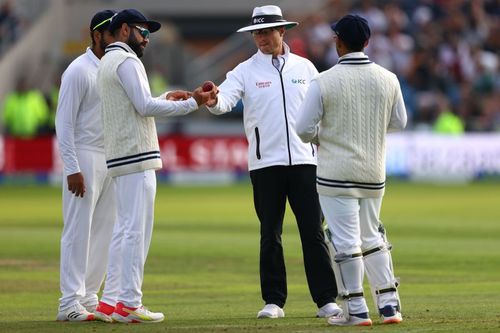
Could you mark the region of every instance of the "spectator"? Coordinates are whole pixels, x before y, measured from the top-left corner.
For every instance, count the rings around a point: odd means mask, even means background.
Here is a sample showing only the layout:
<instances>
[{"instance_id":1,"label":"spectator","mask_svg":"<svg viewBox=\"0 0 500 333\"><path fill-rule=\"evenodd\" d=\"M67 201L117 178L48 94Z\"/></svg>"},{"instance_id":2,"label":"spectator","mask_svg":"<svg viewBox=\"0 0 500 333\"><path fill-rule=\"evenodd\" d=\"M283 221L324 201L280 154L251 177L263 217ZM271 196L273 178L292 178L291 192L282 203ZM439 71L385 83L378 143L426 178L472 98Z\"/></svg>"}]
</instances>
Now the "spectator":
<instances>
[{"instance_id":1,"label":"spectator","mask_svg":"<svg viewBox=\"0 0 500 333\"><path fill-rule=\"evenodd\" d=\"M6 0L1 4L0 9L0 56L7 48L11 44L16 41L20 33L19 31L20 27L20 20L18 16L14 12L12 8L12 3L10 0Z\"/></svg>"},{"instance_id":2,"label":"spectator","mask_svg":"<svg viewBox=\"0 0 500 333\"><path fill-rule=\"evenodd\" d=\"M437 133L441 134L458 135L462 134L464 131L464 125L462 120L452 109L448 100L445 96L440 96L437 101L438 115L436 120L433 125L433 130Z\"/></svg>"},{"instance_id":3,"label":"spectator","mask_svg":"<svg viewBox=\"0 0 500 333\"><path fill-rule=\"evenodd\" d=\"M366 18L373 29L372 41L366 50L367 55L376 62L388 68L397 75L401 85L409 116L408 123L415 128L426 128L430 130L439 113L436 107L438 99L445 98L453 111L457 110L467 131L491 131L498 128L496 119L500 119L499 109L492 106L499 97L499 85L500 11L497 0L468 1L464 0L444 1L410 0L363 0L350 2L347 9ZM315 52L308 55L309 59L320 69L326 64L333 65L337 60L334 49L317 42L323 30L316 14L311 19L311 26L308 38L304 38L308 50L314 48ZM322 13L330 13L329 21L335 21L340 13L346 12L345 2L332 0Z\"/></svg>"},{"instance_id":4,"label":"spectator","mask_svg":"<svg viewBox=\"0 0 500 333\"><path fill-rule=\"evenodd\" d=\"M18 82L16 89L7 95L3 107L3 120L7 134L17 137L24 138L32 138L38 135L41 129L47 126L49 119L49 113L47 104L43 95L38 90L28 89L26 78L21 78Z\"/></svg>"}]
</instances>

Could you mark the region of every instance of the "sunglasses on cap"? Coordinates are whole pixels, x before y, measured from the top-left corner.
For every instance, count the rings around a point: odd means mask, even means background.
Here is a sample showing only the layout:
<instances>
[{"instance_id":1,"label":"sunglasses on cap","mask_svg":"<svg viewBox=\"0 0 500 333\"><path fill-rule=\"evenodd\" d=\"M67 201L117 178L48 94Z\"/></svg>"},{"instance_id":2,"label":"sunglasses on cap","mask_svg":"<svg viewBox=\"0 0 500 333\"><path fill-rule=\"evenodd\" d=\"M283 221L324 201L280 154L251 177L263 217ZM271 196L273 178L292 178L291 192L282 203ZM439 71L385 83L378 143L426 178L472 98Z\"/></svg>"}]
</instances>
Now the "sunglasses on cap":
<instances>
[{"instance_id":1,"label":"sunglasses on cap","mask_svg":"<svg viewBox=\"0 0 500 333\"><path fill-rule=\"evenodd\" d=\"M116 12L113 16L99 23L91 29L93 30L91 31L95 31L98 28L102 26L106 23L111 21L117 14Z\"/></svg>"},{"instance_id":2,"label":"sunglasses on cap","mask_svg":"<svg viewBox=\"0 0 500 333\"><path fill-rule=\"evenodd\" d=\"M148 39L150 35L150 31L148 29L135 25L129 25L130 27L135 28L139 31L141 36L145 39Z\"/></svg>"}]
</instances>

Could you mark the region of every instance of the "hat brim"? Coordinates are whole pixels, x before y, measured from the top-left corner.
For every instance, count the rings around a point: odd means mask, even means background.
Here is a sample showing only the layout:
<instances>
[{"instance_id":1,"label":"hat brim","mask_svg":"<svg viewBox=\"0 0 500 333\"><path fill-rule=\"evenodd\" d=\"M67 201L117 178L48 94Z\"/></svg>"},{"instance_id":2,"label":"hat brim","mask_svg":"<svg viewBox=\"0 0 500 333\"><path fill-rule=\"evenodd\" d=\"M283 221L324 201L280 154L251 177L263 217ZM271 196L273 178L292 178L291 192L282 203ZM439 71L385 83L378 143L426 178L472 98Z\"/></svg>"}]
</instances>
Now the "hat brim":
<instances>
[{"instance_id":1,"label":"hat brim","mask_svg":"<svg viewBox=\"0 0 500 333\"><path fill-rule=\"evenodd\" d=\"M290 29L298 25L300 23L296 22L290 22L284 21L286 22L279 22L265 23L252 25L241 28L236 31L239 32L245 32L259 30L268 28L284 26L286 30L287 29Z\"/></svg>"},{"instance_id":2,"label":"hat brim","mask_svg":"<svg viewBox=\"0 0 500 333\"><path fill-rule=\"evenodd\" d=\"M159 22L153 21L147 21L143 22L137 22L139 23L143 23L148 25L148 30L151 32L149 33L153 33L157 31L161 28L161 24Z\"/></svg>"}]
</instances>

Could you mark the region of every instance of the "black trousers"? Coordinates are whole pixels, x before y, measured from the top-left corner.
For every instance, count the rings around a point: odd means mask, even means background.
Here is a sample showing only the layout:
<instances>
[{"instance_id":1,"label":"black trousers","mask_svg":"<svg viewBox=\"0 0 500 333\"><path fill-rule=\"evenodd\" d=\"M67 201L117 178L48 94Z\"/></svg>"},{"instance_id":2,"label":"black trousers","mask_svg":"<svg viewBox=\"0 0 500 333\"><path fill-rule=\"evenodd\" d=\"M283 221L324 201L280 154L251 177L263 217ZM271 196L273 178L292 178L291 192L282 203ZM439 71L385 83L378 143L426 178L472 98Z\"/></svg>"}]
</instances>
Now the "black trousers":
<instances>
[{"instance_id":1,"label":"black trousers","mask_svg":"<svg viewBox=\"0 0 500 333\"><path fill-rule=\"evenodd\" d=\"M274 166L250 171L250 176L252 183L255 209L260 222L260 276L262 297L266 304L275 304L283 308L287 298L286 270L284 260L281 236L287 197L297 222L301 240L305 270L309 288L313 301L320 307L330 302L334 302L337 295L337 287L328 249L325 243L321 222L321 212L316 187L316 165L297 165L295 166Z\"/></svg>"}]
</instances>

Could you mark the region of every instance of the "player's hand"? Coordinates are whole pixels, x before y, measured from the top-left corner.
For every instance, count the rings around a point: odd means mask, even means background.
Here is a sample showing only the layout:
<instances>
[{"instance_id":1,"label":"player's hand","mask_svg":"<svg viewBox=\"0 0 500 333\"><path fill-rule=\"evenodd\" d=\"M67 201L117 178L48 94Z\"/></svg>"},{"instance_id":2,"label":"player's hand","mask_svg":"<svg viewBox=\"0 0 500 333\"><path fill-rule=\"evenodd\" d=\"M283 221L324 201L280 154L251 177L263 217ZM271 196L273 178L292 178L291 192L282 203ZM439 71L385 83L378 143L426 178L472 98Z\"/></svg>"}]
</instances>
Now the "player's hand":
<instances>
[{"instance_id":1,"label":"player's hand","mask_svg":"<svg viewBox=\"0 0 500 333\"><path fill-rule=\"evenodd\" d=\"M214 94L210 96L214 98L210 98L206 103L206 106L210 107L214 107L217 104L218 100L217 94L219 93L219 90L217 86L215 84L214 87L212 90L214 93Z\"/></svg>"},{"instance_id":2,"label":"player's hand","mask_svg":"<svg viewBox=\"0 0 500 333\"><path fill-rule=\"evenodd\" d=\"M196 88L193 92L193 96L191 96L195 99L199 106L209 103L211 103L210 106L216 105L217 101L218 87L214 84L212 82L212 86L211 90L207 90L202 87L200 87Z\"/></svg>"},{"instance_id":3,"label":"player's hand","mask_svg":"<svg viewBox=\"0 0 500 333\"><path fill-rule=\"evenodd\" d=\"M72 174L67 176L68 190L73 193L76 197L84 197L84 194L86 190L84 182L84 178L81 172L79 173Z\"/></svg>"},{"instance_id":4,"label":"player's hand","mask_svg":"<svg viewBox=\"0 0 500 333\"><path fill-rule=\"evenodd\" d=\"M166 96L166 99L170 101L179 101L186 100L192 96L192 93L188 91L178 90L177 90L169 92Z\"/></svg>"}]
</instances>

